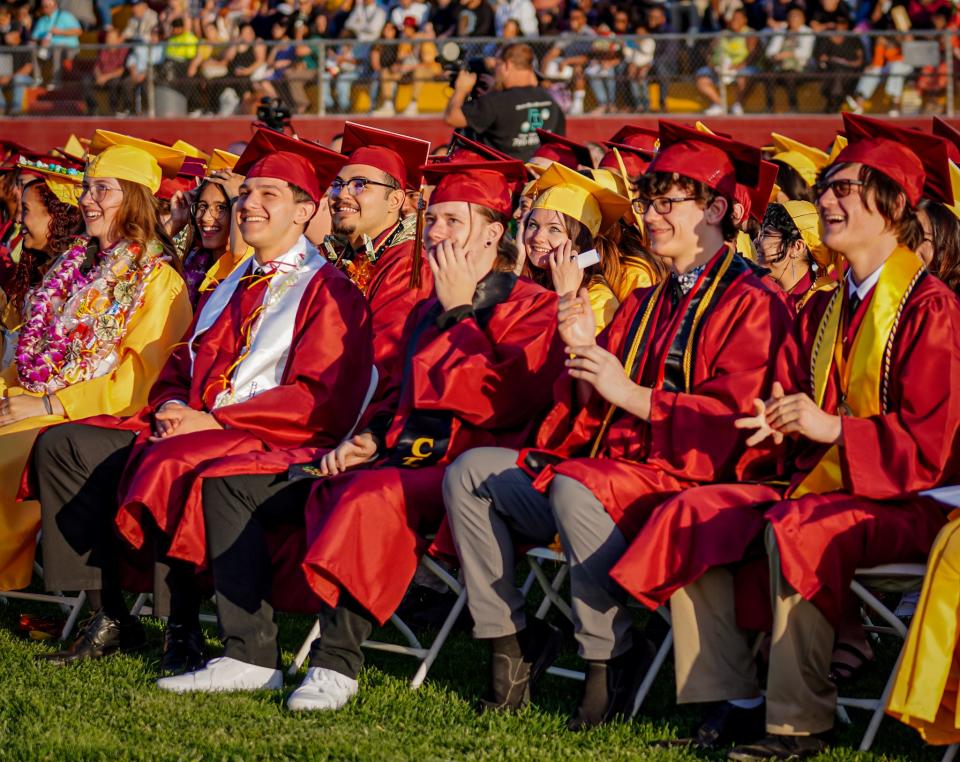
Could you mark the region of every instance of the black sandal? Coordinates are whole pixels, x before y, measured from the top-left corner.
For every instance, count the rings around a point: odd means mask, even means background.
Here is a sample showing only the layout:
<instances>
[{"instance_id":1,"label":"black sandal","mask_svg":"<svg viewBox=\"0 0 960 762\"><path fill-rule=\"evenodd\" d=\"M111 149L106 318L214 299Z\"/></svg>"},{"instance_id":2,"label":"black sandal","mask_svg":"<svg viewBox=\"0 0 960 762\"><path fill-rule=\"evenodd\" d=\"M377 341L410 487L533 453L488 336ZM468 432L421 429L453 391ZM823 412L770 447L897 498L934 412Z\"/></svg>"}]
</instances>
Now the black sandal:
<instances>
[{"instance_id":1,"label":"black sandal","mask_svg":"<svg viewBox=\"0 0 960 762\"><path fill-rule=\"evenodd\" d=\"M841 651L851 655L858 659L859 664L851 664L844 662L832 661L830 665L829 680L839 687L855 683L863 674L865 670L872 666L876 660L875 656L869 657L857 647L843 642L837 642L834 647L834 652Z\"/></svg>"}]
</instances>

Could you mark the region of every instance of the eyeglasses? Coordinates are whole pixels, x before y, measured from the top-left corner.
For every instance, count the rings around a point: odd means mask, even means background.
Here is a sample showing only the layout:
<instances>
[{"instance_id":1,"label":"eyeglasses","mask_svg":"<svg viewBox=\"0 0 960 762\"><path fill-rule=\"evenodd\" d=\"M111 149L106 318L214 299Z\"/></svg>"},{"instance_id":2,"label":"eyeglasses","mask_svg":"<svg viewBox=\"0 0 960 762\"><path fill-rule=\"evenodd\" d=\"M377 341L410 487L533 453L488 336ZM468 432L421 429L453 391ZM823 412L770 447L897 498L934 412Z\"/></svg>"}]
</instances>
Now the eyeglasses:
<instances>
[{"instance_id":1,"label":"eyeglasses","mask_svg":"<svg viewBox=\"0 0 960 762\"><path fill-rule=\"evenodd\" d=\"M220 219L229 212L231 205L227 203L218 203L208 204L205 202L191 204L191 211L194 217L199 218L203 218L209 210L215 219Z\"/></svg>"},{"instance_id":2,"label":"eyeglasses","mask_svg":"<svg viewBox=\"0 0 960 762\"><path fill-rule=\"evenodd\" d=\"M652 199L636 198L631 202L635 210L643 214L647 212L651 206L658 214L663 215L669 214L672 210L672 204L696 200L696 197L657 197Z\"/></svg>"},{"instance_id":3,"label":"eyeglasses","mask_svg":"<svg viewBox=\"0 0 960 762\"><path fill-rule=\"evenodd\" d=\"M102 201L110 191L123 192L120 188L111 186L103 183L94 183L92 186L85 182L76 189L76 197L78 200L88 193L93 201L98 203Z\"/></svg>"},{"instance_id":4,"label":"eyeglasses","mask_svg":"<svg viewBox=\"0 0 960 762\"><path fill-rule=\"evenodd\" d=\"M854 188L862 187L865 183L859 180L845 179L836 179L824 182L819 182L814 185L814 193L816 198L821 198L827 191L832 189L836 198L844 198L848 196L852 193Z\"/></svg>"},{"instance_id":5,"label":"eyeglasses","mask_svg":"<svg viewBox=\"0 0 960 762\"><path fill-rule=\"evenodd\" d=\"M393 184L380 182L362 177L358 177L345 180L338 178L334 179L330 185L330 193L339 194L346 187L350 194L355 197L360 196L368 185L390 188L392 190L398 190L397 186Z\"/></svg>"}]
</instances>

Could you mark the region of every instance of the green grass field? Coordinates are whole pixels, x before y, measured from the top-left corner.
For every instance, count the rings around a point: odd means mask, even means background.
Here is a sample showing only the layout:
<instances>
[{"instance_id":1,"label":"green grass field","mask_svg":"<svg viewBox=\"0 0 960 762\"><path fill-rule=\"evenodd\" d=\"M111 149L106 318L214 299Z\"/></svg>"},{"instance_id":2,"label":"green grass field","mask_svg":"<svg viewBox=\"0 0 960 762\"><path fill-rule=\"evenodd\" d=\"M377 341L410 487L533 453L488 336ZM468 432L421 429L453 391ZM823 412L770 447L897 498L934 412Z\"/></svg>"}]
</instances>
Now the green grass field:
<instances>
[{"instance_id":1,"label":"green grass field","mask_svg":"<svg viewBox=\"0 0 960 762\"><path fill-rule=\"evenodd\" d=\"M34 656L54 646L25 640L13 633L20 612L52 613L51 607L11 600L0 612L0 758L21 760L126 759L172 760L325 759L395 760L496 759L551 760L698 759L686 750L653 748L649 742L688 731L696 713L674 705L672 668L664 668L639 718L575 735L565 730L565 720L576 704L580 684L547 675L531 708L514 716L477 717L472 706L486 687L487 651L464 633L455 633L442 652L424 687L414 693L406 685L416 666L412 658L370 652L362 675L360 696L340 713L295 716L285 710L283 700L301 679L288 677L286 693L176 696L155 689L162 629L158 620L146 619L151 647L141 653L61 669L34 661ZM839 744L825 760L937 760L943 752L924 747L912 731L887 718L871 755L858 755L854 751L865 724L865 713L853 712L854 726L839 730ZM287 664L311 624L305 617L284 617L280 634ZM863 695L876 695L883 677L881 668L863 686ZM214 627L207 630L209 648L216 654L218 646ZM578 664L572 647L561 659L569 666ZM894 655L881 652L881 665L886 670ZM394 638L389 627L377 635Z\"/></svg>"}]
</instances>

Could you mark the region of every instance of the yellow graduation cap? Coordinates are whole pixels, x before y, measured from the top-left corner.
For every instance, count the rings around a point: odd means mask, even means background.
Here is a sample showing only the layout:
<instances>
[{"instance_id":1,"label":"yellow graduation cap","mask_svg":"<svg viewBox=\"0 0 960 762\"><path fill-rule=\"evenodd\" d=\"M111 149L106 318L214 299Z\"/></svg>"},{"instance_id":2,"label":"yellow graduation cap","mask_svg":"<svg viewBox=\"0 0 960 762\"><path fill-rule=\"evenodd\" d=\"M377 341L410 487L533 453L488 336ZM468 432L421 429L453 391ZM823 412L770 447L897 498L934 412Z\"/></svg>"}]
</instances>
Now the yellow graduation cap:
<instances>
[{"instance_id":1,"label":"yellow graduation cap","mask_svg":"<svg viewBox=\"0 0 960 762\"><path fill-rule=\"evenodd\" d=\"M700 132L712 135L716 133L708 127L701 121L697 120L695 123L695 129Z\"/></svg>"},{"instance_id":2,"label":"yellow graduation cap","mask_svg":"<svg viewBox=\"0 0 960 762\"><path fill-rule=\"evenodd\" d=\"M960 167L950 159L949 164L949 173L955 201L953 205L947 206L954 215L960 218Z\"/></svg>"},{"instance_id":3,"label":"yellow graduation cap","mask_svg":"<svg viewBox=\"0 0 960 762\"><path fill-rule=\"evenodd\" d=\"M825 152L778 133L771 133L774 148L772 160L782 162L795 169L810 187L815 183L818 173L831 162L830 156Z\"/></svg>"},{"instance_id":4,"label":"yellow graduation cap","mask_svg":"<svg viewBox=\"0 0 960 762\"><path fill-rule=\"evenodd\" d=\"M609 229L630 209L630 199L559 163L554 163L537 179L534 188L536 195L532 209L542 208L563 213L581 222L594 236Z\"/></svg>"},{"instance_id":5,"label":"yellow graduation cap","mask_svg":"<svg viewBox=\"0 0 960 762\"><path fill-rule=\"evenodd\" d=\"M816 262L823 267L827 267L831 264L828 250L822 242L822 221L818 211L814 204L804 200L791 200L782 204L789 215Z\"/></svg>"},{"instance_id":6,"label":"yellow graduation cap","mask_svg":"<svg viewBox=\"0 0 960 762\"><path fill-rule=\"evenodd\" d=\"M59 150L63 155L77 159L84 160L88 151L76 134L71 134L63 147Z\"/></svg>"},{"instance_id":7,"label":"yellow graduation cap","mask_svg":"<svg viewBox=\"0 0 960 762\"><path fill-rule=\"evenodd\" d=\"M32 161L21 156L17 164L18 168L28 169L32 173L41 175L47 186L59 201L74 206L78 205L79 194L84 174L82 170L53 163L49 161Z\"/></svg>"},{"instance_id":8,"label":"yellow graduation cap","mask_svg":"<svg viewBox=\"0 0 960 762\"><path fill-rule=\"evenodd\" d=\"M90 144L86 175L91 178L102 177L115 177L146 186L155 194L159 189L163 177L175 178L184 160L184 152L168 146L104 130L97 130Z\"/></svg>"},{"instance_id":9,"label":"yellow graduation cap","mask_svg":"<svg viewBox=\"0 0 960 762\"><path fill-rule=\"evenodd\" d=\"M221 149L215 149L207 162L207 174L224 169L232 170L236 165L240 157L237 155Z\"/></svg>"},{"instance_id":10,"label":"yellow graduation cap","mask_svg":"<svg viewBox=\"0 0 960 762\"><path fill-rule=\"evenodd\" d=\"M839 134L835 137L829 156L830 163L834 162L840 153L848 144L848 139L844 136Z\"/></svg>"},{"instance_id":11,"label":"yellow graduation cap","mask_svg":"<svg viewBox=\"0 0 960 762\"><path fill-rule=\"evenodd\" d=\"M196 147L182 140L178 139L171 147L182 152L186 156L199 159L205 163L209 161L210 156Z\"/></svg>"}]
</instances>

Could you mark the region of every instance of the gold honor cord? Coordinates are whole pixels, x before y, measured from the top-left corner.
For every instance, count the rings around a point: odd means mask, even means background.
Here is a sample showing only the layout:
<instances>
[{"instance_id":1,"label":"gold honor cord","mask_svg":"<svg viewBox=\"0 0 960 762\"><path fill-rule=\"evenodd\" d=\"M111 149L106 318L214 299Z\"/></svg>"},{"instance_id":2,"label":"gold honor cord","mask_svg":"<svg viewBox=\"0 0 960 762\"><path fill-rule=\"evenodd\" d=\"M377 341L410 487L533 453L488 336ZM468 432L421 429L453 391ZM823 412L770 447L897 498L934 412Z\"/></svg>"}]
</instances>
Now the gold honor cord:
<instances>
[{"instance_id":1,"label":"gold honor cord","mask_svg":"<svg viewBox=\"0 0 960 762\"><path fill-rule=\"evenodd\" d=\"M915 253L904 247L898 247L886 262L873 293L868 313L857 332L846 363L837 367L841 374L841 401L837 412L863 418L881 414L885 408L885 391L893 342L902 312L911 293L925 271L922 261ZM837 346L841 339L842 291L839 287L831 299L818 330L811 358L812 396L817 405L822 408L830 373L836 362ZM795 498L808 494L821 494L842 489L844 485L838 444L830 447L817 464L789 496Z\"/></svg>"},{"instance_id":2,"label":"gold honor cord","mask_svg":"<svg viewBox=\"0 0 960 762\"><path fill-rule=\"evenodd\" d=\"M716 291L734 259L735 252L729 247L727 252L705 295L697 309L683 356L684 390L689 393L691 386L693 346L696 338L699 324L708 308L712 306L712 301Z\"/></svg>"},{"instance_id":3,"label":"gold honor cord","mask_svg":"<svg viewBox=\"0 0 960 762\"><path fill-rule=\"evenodd\" d=\"M658 304L667 281L666 280L658 284L655 291L648 300L639 326L628 352L624 365L625 370L629 373L635 362L638 351L645 337L654 308ZM590 457L596 457L606 433L613 415L617 408L614 404L608 404L602 423L590 452Z\"/></svg>"}]
</instances>

